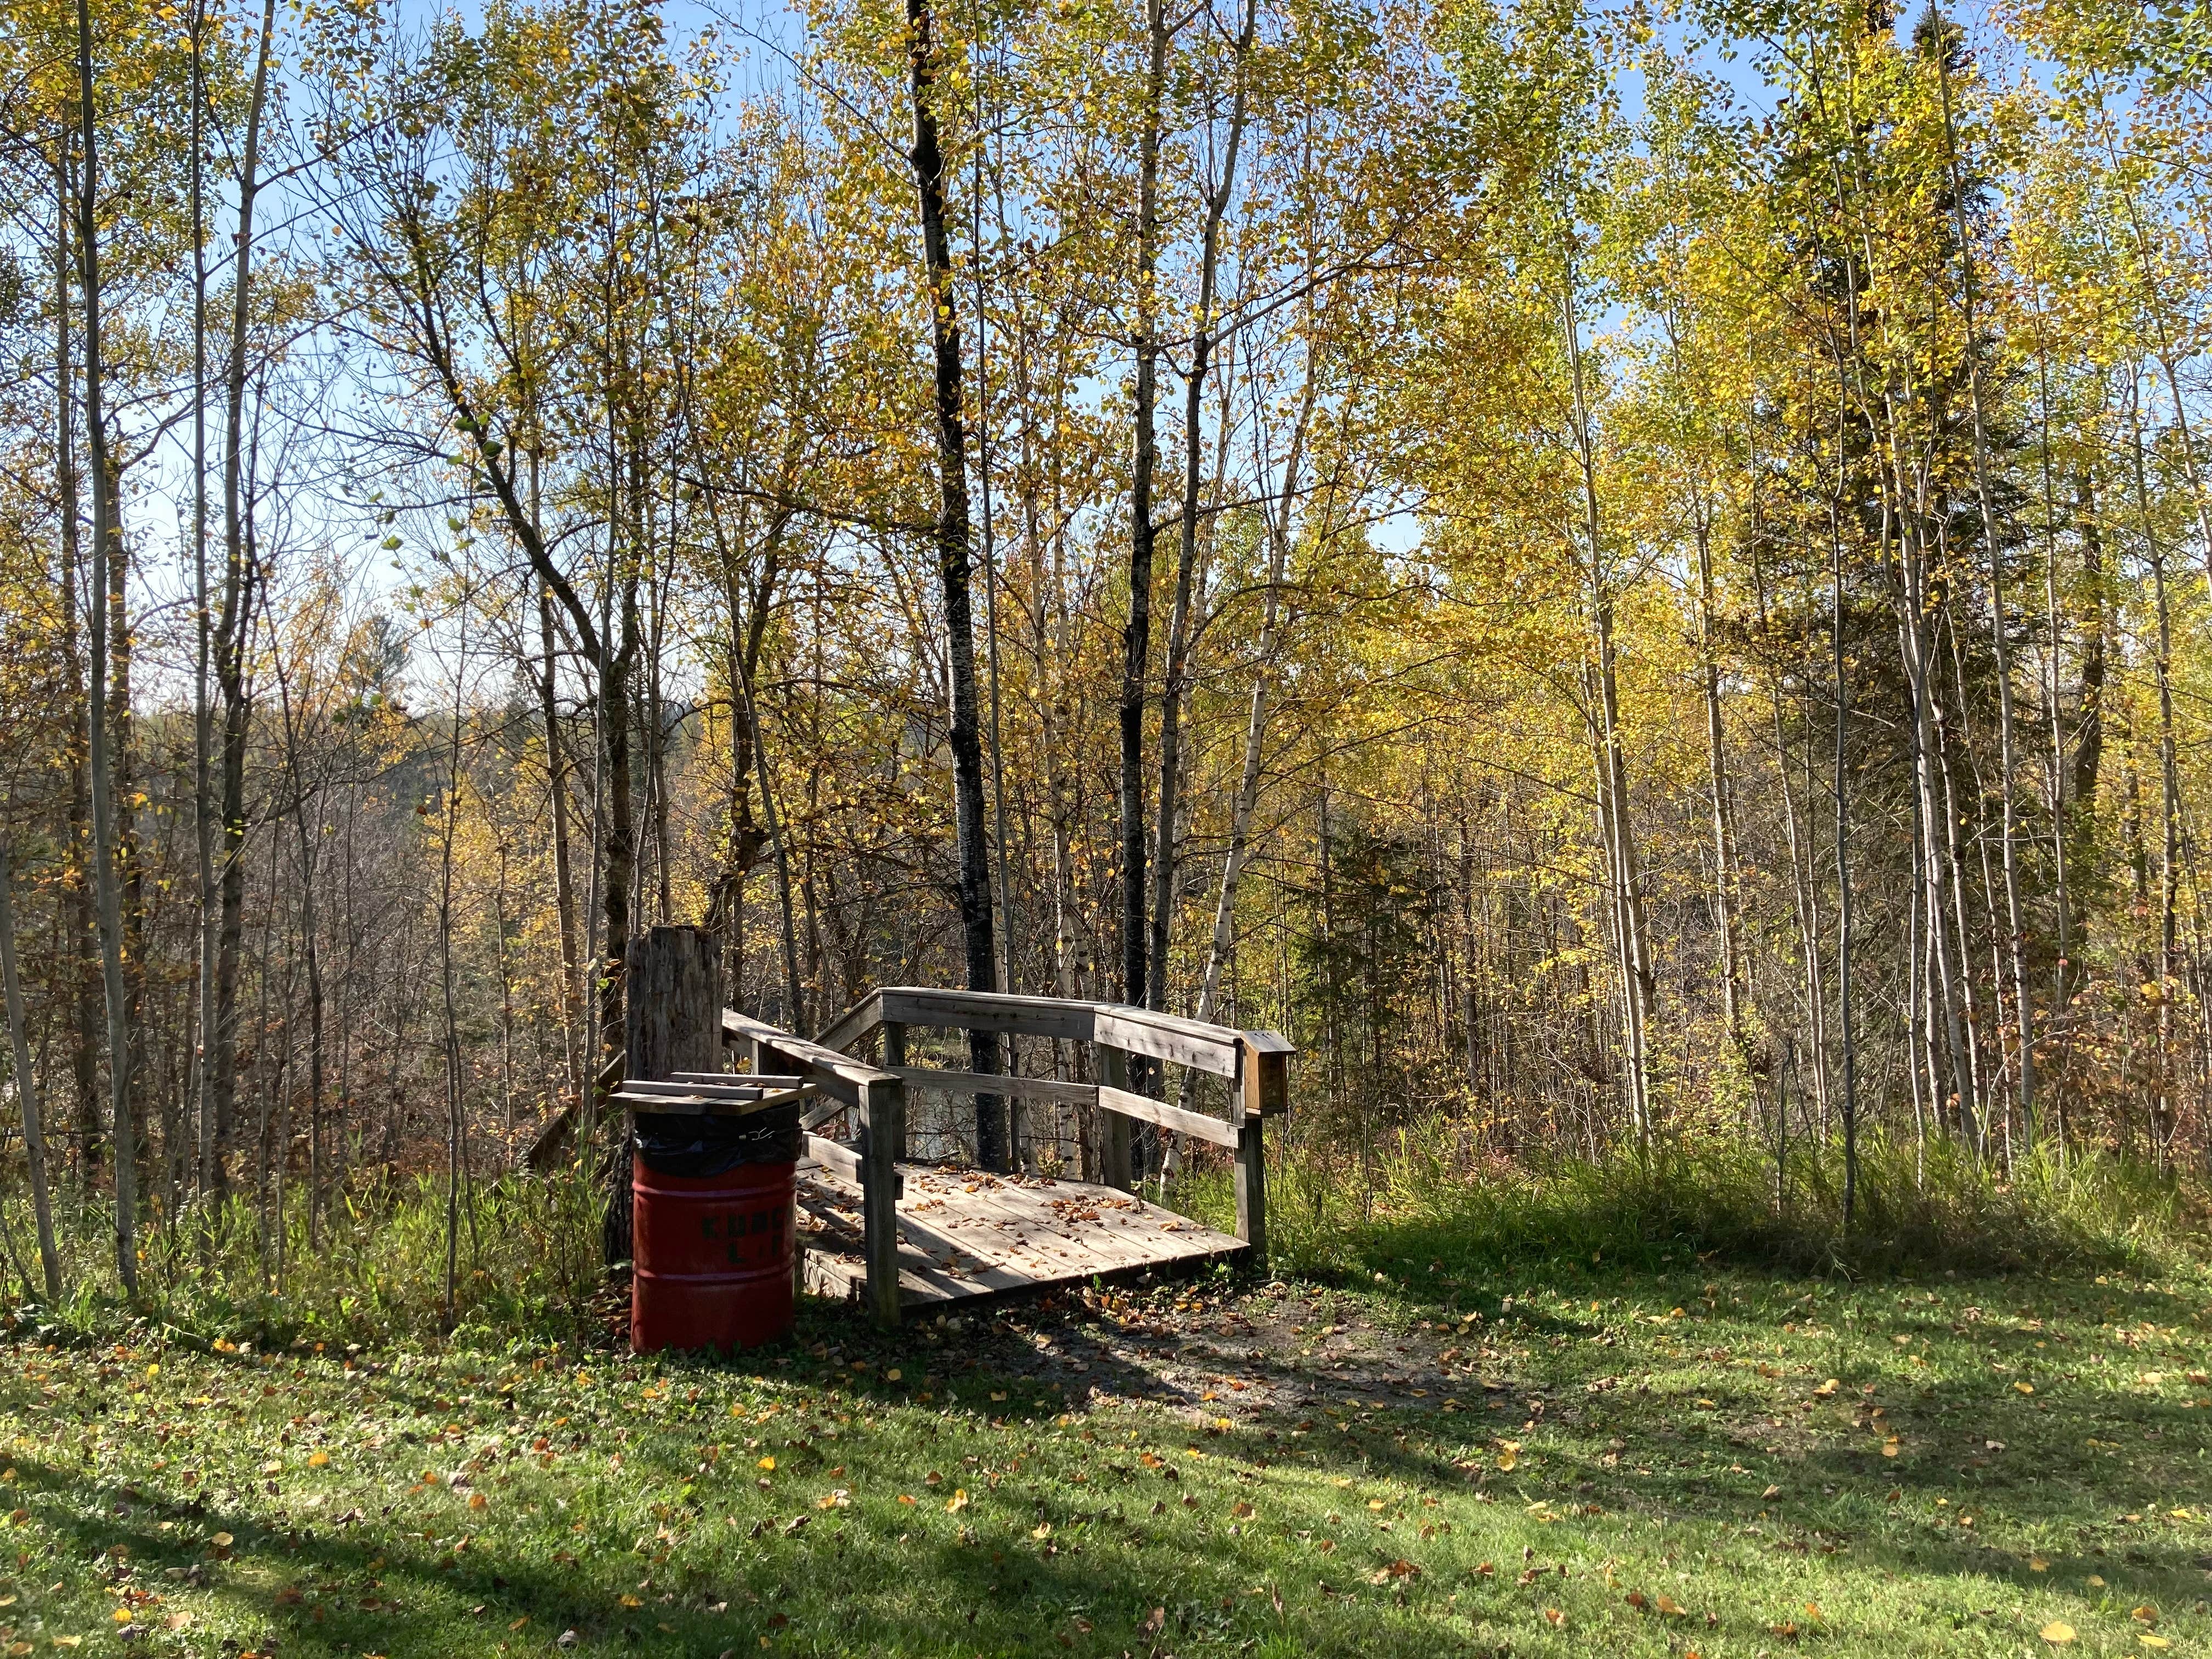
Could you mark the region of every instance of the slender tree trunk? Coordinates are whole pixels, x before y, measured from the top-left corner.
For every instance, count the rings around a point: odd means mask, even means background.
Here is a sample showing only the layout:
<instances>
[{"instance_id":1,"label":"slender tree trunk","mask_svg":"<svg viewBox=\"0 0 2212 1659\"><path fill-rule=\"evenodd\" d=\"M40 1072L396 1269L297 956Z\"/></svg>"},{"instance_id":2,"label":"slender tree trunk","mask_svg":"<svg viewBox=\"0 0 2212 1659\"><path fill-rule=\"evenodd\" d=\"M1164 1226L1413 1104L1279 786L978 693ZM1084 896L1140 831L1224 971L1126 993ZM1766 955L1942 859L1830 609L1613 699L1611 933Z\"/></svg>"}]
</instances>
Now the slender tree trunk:
<instances>
[{"instance_id":1,"label":"slender tree trunk","mask_svg":"<svg viewBox=\"0 0 2212 1659\"><path fill-rule=\"evenodd\" d=\"M1741 1068L1749 1065L1749 1044L1743 1021L1741 951L1737 938L1735 818L1727 759L1719 660L1714 637L1715 591L1711 546L1711 520L1701 491L1694 486L1692 507L1698 565L1700 672L1705 703L1706 744L1716 865L1715 908L1724 1019L1735 1062Z\"/></svg>"},{"instance_id":2,"label":"slender tree trunk","mask_svg":"<svg viewBox=\"0 0 2212 1659\"><path fill-rule=\"evenodd\" d=\"M581 966L570 842L571 831L567 778L568 768L557 707L556 654L550 596L541 580L537 585L542 669L538 678L544 738L552 831L556 899L562 966L560 1004L568 1085L572 1099L580 1101L587 1080L581 1021L580 977Z\"/></svg>"},{"instance_id":3,"label":"slender tree trunk","mask_svg":"<svg viewBox=\"0 0 2212 1659\"><path fill-rule=\"evenodd\" d=\"M77 210L77 262L84 324L82 334L85 422L93 480L90 678L87 697L94 884L107 1014L112 1131L115 1174L114 1241L118 1273L126 1296L137 1294L136 1128L132 1120L131 1063L135 1037L130 1027L121 896L116 860L117 820L109 729L110 564L121 557L120 481L106 428L97 207L99 176L91 23L87 0L77 0L76 23L81 156Z\"/></svg>"},{"instance_id":4,"label":"slender tree trunk","mask_svg":"<svg viewBox=\"0 0 2212 1659\"><path fill-rule=\"evenodd\" d=\"M1131 514L1128 605L1119 715L1121 765L1120 800L1122 952L1121 995L1130 1005L1144 1002L1147 988L1146 867L1143 747L1156 528L1152 518L1152 479L1157 461L1156 407L1158 200L1164 83L1171 34L1164 0L1145 0L1148 56L1139 142Z\"/></svg>"},{"instance_id":5,"label":"slender tree trunk","mask_svg":"<svg viewBox=\"0 0 2212 1659\"><path fill-rule=\"evenodd\" d=\"M252 553L250 481L246 475L246 394L248 379L254 217L259 185L258 158L275 21L275 0L263 0L253 85L240 163L226 372L222 468L225 568L213 645L214 665L222 707L220 897L208 1090L210 1110L204 1108L200 1150L203 1185L220 1199L228 1190L228 1152L235 1104L239 973L244 943L245 850L247 832L245 768L250 720L248 654L258 578Z\"/></svg>"},{"instance_id":6,"label":"slender tree trunk","mask_svg":"<svg viewBox=\"0 0 2212 1659\"><path fill-rule=\"evenodd\" d=\"M1957 152L1956 125L1950 90L1947 44L1937 48L1938 82L1942 98L1954 231L1959 240L1965 327L1964 353L1968 368L1975 487L1990 575L1991 633L1998 690L2000 796L2007 932L2018 1036L2018 1075L2024 1139L2031 1148L2036 1139L2033 1005L2027 969L2018 865L2019 829L2015 795L2016 740L2003 583L2003 567L1990 475L1986 419L1977 338L1977 285Z\"/></svg>"},{"instance_id":7,"label":"slender tree trunk","mask_svg":"<svg viewBox=\"0 0 2212 1659\"><path fill-rule=\"evenodd\" d=\"M931 301L939 498L935 537L945 611L955 791L958 897L969 989L988 991L996 988L996 959L971 608L965 417L963 404L961 346L954 306L956 280L946 235L945 170L934 102L938 67L930 0L908 0L914 136L910 159L918 191L923 253ZM1007 1125L1002 1097L980 1093L976 1098L976 1156L984 1169L1002 1172L1010 1166ZM994 1075L1000 1067L997 1033L972 1030L969 1035L970 1071Z\"/></svg>"},{"instance_id":8,"label":"slender tree trunk","mask_svg":"<svg viewBox=\"0 0 2212 1659\"><path fill-rule=\"evenodd\" d=\"M95 1184L106 1134L96 1075L102 1018L98 927L95 913L86 726L78 727L69 739L68 872L65 881L74 1019L71 1054L78 1150L77 1178L88 1197ZM58 577L64 657L73 698L88 697L80 649L79 593L81 501L76 462L75 348L71 331L74 192L66 131L60 139L55 173L57 220L55 287L57 404L55 443L61 560Z\"/></svg>"},{"instance_id":9,"label":"slender tree trunk","mask_svg":"<svg viewBox=\"0 0 2212 1659\"><path fill-rule=\"evenodd\" d=\"M1620 735L1613 591L1605 557L1595 443L1579 333L1573 247L1570 240L1565 256L1562 319L1571 370L1575 441L1582 488L1589 599L1595 654L1588 678L1595 727L1601 837L1607 854L1622 988L1623 1037L1626 1054L1631 1127L1639 1153L1649 1154L1654 1133L1648 1042L1655 994L1639 860L1630 811L1625 747Z\"/></svg>"},{"instance_id":10,"label":"slender tree trunk","mask_svg":"<svg viewBox=\"0 0 2212 1659\"><path fill-rule=\"evenodd\" d=\"M1838 888L1838 939L1837 959L1838 1027L1841 1052L1844 1156L1844 1229L1848 1235L1855 1219L1858 1169L1857 1133L1856 1050L1853 1000L1853 890L1850 860L1850 797L1846 784L1847 739L1850 690L1845 662L1842 541L1835 501L1830 503L1831 561L1832 661L1835 702L1832 787L1834 817L1834 854ZM1840 474L1844 459L1839 447L1838 463Z\"/></svg>"},{"instance_id":11,"label":"slender tree trunk","mask_svg":"<svg viewBox=\"0 0 2212 1659\"><path fill-rule=\"evenodd\" d=\"M208 359L208 289L204 202L205 82L204 43L205 0L191 0L190 211L193 248L192 540L195 647L193 698L193 814L197 867L198 976L196 988L193 1095L198 1107L197 1146L205 1146L210 1120L220 907L216 873L211 692L212 632L208 557L207 424ZM198 1186L203 1200L209 1195L206 1157L196 1156Z\"/></svg>"},{"instance_id":12,"label":"slender tree trunk","mask_svg":"<svg viewBox=\"0 0 2212 1659\"><path fill-rule=\"evenodd\" d=\"M1246 0L1241 29L1233 45L1231 72L1234 83L1219 177L1205 189L1196 319L1191 341L1191 365L1185 384L1184 460L1177 565L1161 706L1158 803L1154 841L1147 1006L1163 1011L1166 1006L1169 946L1177 860L1179 795L1182 763L1181 738L1204 465L1201 418L1206 380L1223 332L1215 327L1221 228L1234 188L1246 114L1245 66L1256 27L1256 0Z\"/></svg>"},{"instance_id":13,"label":"slender tree trunk","mask_svg":"<svg viewBox=\"0 0 2212 1659\"><path fill-rule=\"evenodd\" d=\"M2066 632L2060 602L2056 486L2052 463L2048 356L2039 337L2037 356L2045 568L2045 615L2047 672L2043 688L2050 744L2050 802L2057 939L2051 1008L2059 1042L2065 1042L2071 1025L2068 976L2072 949L2072 872L2068 854L2069 810L2059 666ZM2063 1104L2059 1085L2063 1069L2049 1085L2053 1144L2062 1164L2067 1152Z\"/></svg>"},{"instance_id":14,"label":"slender tree trunk","mask_svg":"<svg viewBox=\"0 0 2212 1659\"><path fill-rule=\"evenodd\" d=\"M2161 1169L2165 1164L2178 1115L2172 1088L2172 1006L2176 991L2178 842L2179 808L2172 699L2171 616L2164 548L2157 534L2148 485L2138 390L2139 377L2131 372L2130 387L2130 449L2137 504L2152 576L2157 644L2154 665L2159 706L2159 743L2161 782L2161 824L2158 905L2159 919L2156 1079L2152 1129L2154 1152Z\"/></svg>"},{"instance_id":15,"label":"slender tree trunk","mask_svg":"<svg viewBox=\"0 0 2212 1659\"><path fill-rule=\"evenodd\" d=\"M7 836L0 832L0 994L3 994L12 1064L21 1114L46 1300L49 1305L59 1303L63 1289L59 1259L52 1214L45 1130L27 1030L24 1004L19 980L13 897L14 872Z\"/></svg>"},{"instance_id":16,"label":"slender tree trunk","mask_svg":"<svg viewBox=\"0 0 2212 1659\"><path fill-rule=\"evenodd\" d=\"M457 1319L457 1267L464 1111L463 1082L453 946L454 848L459 810L459 768L463 725L465 716L466 648L465 631L456 668L456 685L448 745L445 823L441 852L439 910L444 1077L447 1112L447 1176L443 1297L445 1322L450 1329Z\"/></svg>"},{"instance_id":17,"label":"slender tree trunk","mask_svg":"<svg viewBox=\"0 0 2212 1659\"><path fill-rule=\"evenodd\" d=\"M1252 824L1257 803L1267 723L1268 687L1282 649L1280 633L1281 592L1288 561L1293 514L1308 427L1315 404L1316 380L1310 371L1285 461L1279 501L1267 518L1269 550L1268 577L1255 659L1239 783L1232 808L1230 842L1221 877L1196 1018L1210 1022L1218 1006L1221 976L1234 945L1236 898L1250 846Z\"/></svg>"}]
</instances>

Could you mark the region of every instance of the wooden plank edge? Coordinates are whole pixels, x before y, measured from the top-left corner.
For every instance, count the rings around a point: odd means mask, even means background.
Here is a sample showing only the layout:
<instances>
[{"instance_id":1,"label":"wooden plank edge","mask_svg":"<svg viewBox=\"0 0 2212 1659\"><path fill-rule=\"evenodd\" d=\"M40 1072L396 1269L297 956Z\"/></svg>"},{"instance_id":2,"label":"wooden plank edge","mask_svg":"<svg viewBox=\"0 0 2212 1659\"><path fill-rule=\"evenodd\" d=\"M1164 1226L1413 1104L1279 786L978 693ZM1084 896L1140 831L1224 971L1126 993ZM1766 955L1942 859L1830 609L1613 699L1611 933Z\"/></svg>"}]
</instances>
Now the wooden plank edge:
<instances>
[{"instance_id":1,"label":"wooden plank edge","mask_svg":"<svg viewBox=\"0 0 2212 1659\"><path fill-rule=\"evenodd\" d=\"M1236 1127L1218 1119L1169 1104L1129 1091L1103 1085L1097 1090L1097 1104L1130 1117L1139 1119L1234 1150L1239 1139Z\"/></svg>"},{"instance_id":2,"label":"wooden plank edge","mask_svg":"<svg viewBox=\"0 0 2212 1659\"><path fill-rule=\"evenodd\" d=\"M926 1067L907 1066L892 1068L912 1089L962 1094L975 1092L1048 1100L1076 1106L1094 1105L1097 1101L1096 1085L1062 1082L1055 1079L981 1073Z\"/></svg>"}]
</instances>

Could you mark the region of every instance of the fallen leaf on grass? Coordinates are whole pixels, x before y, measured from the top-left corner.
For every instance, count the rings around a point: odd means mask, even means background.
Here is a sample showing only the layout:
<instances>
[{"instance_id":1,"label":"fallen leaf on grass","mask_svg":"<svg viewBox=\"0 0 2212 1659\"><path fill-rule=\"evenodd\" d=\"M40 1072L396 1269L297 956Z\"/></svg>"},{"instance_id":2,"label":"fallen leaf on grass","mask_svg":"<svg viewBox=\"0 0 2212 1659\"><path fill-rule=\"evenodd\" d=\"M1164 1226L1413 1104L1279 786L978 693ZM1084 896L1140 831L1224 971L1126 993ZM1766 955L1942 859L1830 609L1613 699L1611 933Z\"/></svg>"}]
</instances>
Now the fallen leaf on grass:
<instances>
[{"instance_id":1,"label":"fallen leaf on grass","mask_svg":"<svg viewBox=\"0 0 2212 1659\"><path fill-rule=\"evenodd\" d=\"M1688 1610L1668 1595L1662 1593L1657 1595L1653 1604L1660 1613L1668 1616L1686 1616Z\"/></svg>"},{"instance_id":2,"label":"fallen leaf on grass","mask_svg":"<svg viewBox=\"0 0 2212 1659\"><path fill-rule=\"evenodd\" d=\"M947 1512L958 1512L969 1507L969 1500L965 1489L957 1489L951 1498L945 1502L945 1508Z\"/></svg>"},{"instance_id":3,"label":"fallen leaf on grass","mask_svg":"<svg viewBox=\"0 0 2212 1659\"><path fill-rule=\"evenodd\" d=\"M2131 1617L2139 1622L2148 1626L2154 1626L2159 1622L2160 1613L2155 1606L2146 1604L2138 1606L2131 1609Z\"/></svg>"},{"instance_id":4,"label":"fallen leaf on grass","mask_svg":"<svg viewBox=\"0 0 2212 1659\"><path fill-rule=\"evenodd\" d=\"M1555 1628L1563 1627L1566 1620L1566 1615L1560 1610L1555 1607L1547 1607L1543 1610L1543 1616L1547 1622Z\"/></svg>"},{"instance_id":5,"label":"fallen leaf on grass","mask_svg":"<svg viewBox=\"0 0 2212 1659\"><path fill-rule=\"evenodd\" d=\"M319 1449L310 1455L307 1461L310 1468L319 1468L327 1467L331 1461L328 1452Z\"/></svg>"},{"instance_id":6,"label":"fallen leaf on grass","mask_svg":"<svg viewBox=\"0 0 2212 1659\"><path fill-rule=\"evenodd\" d=\"M2053 1645L2063 1645L2072 1643L2075 1638L2076 1632L2071 1626L2061 1620L2053 1620L2043 1626L2039 1632L2043 1641Z\"/></svg>"},{"instance_id":7,"label":"fallen leaf on grass","mask_svg":"<svg viewBox=\"0 0 2212 1659\"><path fill-rule=\"evenodd\" d=\"M2165 1637L2145 1632L2138 1634L2138 1641L2144 1647L2154 1650L2166 1649L2171 1646L2170 1641Z\"/></svg>"}]
</instances>

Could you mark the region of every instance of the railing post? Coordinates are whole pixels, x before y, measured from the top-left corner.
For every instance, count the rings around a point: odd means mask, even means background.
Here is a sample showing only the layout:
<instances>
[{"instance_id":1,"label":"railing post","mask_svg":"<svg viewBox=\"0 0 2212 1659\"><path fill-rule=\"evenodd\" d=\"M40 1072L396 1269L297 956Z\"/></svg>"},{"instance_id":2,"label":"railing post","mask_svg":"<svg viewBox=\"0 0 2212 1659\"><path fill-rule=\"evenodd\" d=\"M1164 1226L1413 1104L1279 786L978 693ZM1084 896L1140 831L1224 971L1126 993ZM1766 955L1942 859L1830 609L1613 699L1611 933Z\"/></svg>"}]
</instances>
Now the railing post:
<instances>
[{"instance_id":1,"label":"railing post","mask_svg":"<svg viewBox=\"0 0 2212 1659\"><path fill-rule=\"evenodd\" d=\"M881 1027L883 1036L883 1065L884 1069L895 1071L907 1065L906 1042L907 1027L903 1023L884 1022ZM900 1115L896 1145L894 1150L895 1157L902 1160L908 1156L907 1130L902 1110Z\"/></svg>"},{"instance_id":2,"label":"railing post","mask_svg":"<svg viewBox=\"0 0 2212 1659\"><path fill-rule=\"evenodd\" d=\"M1129 1120L1118 1111L1101 1106L1099 1123L1101 1174L1103 1183L1127 1191L1132 1188L1132 1176ZM1128 1055L1125 1050L1100 1042L1096 1047L1101 1082L1108 1086L1126 1090L1128 1086Z\"/></svg>"},{"instance_id":3,"label":"railing post","mask_svg":"<svg viewBox=\"0 0 2212 1659\"><path fill-rule=\"evenodd\" d=\"M1247 1031L1239 1036L1237 1088L1231 1115L1238 1128L1235 1183L1237 1236L1249 1245L1249 1260L1264 1273L1267 1264L1263 1126L1266 1116L1283 1114L1288 1110L1288 1059L1294 1051L1277 1033Z\"/></svg>"},{"instance_id":4,"label":"railing post","mask_svg":"<svg viewBox=\"0 0 2212 1659\"><path fill-rule=\"evenodd\" d=\"M1249 1245L1247 1261L1264 1273L1267 1264L1263 1132L1264 1118L1256 1112L1244 1112L1238 1125L1235 1170L1236 1229L1237 1237Z\"/></svg>"},{"instance_id":5,"label":"railing post","mask_svg":"<svg viewBox=\"0 0 2212 1659\"><path fill-rule=\"evenodd\" d=\"M862 1085L860 1103L865 1248L868 1304L872 1322L880 1328L891 1329L900 1323L901 1307L896 1203L897 1192L896 1153L904 1142L904 1085L902 1079L889 1079Z\"/></svg>"}]
</instances>

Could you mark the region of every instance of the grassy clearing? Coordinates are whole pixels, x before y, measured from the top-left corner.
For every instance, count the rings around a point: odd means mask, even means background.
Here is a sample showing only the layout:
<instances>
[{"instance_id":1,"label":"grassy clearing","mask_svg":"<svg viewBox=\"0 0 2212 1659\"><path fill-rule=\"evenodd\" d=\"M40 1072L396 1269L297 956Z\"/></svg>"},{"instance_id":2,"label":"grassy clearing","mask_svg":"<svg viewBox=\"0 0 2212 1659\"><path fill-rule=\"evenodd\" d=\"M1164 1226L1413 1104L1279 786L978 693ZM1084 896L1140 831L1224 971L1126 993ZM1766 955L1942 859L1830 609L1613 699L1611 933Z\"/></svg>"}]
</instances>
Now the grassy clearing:
<instances>
[{"instance_id":1,"label":"grassy clearing","mask_svg":"<svg viewBox=\"0 0 2212 1659\"><path fill-rule=\"evenodd\" d=\"M659 1654L1686 1654L2051 1652L2046 1629L2076 1654L2201 1650L2211 1635L2209 1279L2185 1263L2158 1277L1788 1282L1699 1266L1635 1272L1585 1261L1571 1272L1423 1270L1381 1284L1168 1286L873 1339L842 1310L809 1307L797 1343L727 1365L518 1343L504 1349L210 1351L147 1325L98 1346L21 1322L0 1352L0 1431L9 1522L0 1561L0 1651L408 1656L572 1651Z\"/></svg>"},{"instance_id":2,"label":"grassy clearing","mask_svg":"<svg viewBox=\"0 0 2212 1659\"><path fill-rule=\"evenodd\" d=\"M1820 1142L1791 1146L1779 1174L1771 1151L1730 1139L1701 1139L1665 1148L1647 1164L1626 1155L1599 1161L1562 1158L1535 1164L1469 1162L1448 1118L1396 1132L1359 1164L1292 1146L1273 1172L1271 1234L1277 1267L1328 1279L1353 1266L1395 1274L1426 1273L1433 1261L1457 1273L1565 1259L1658 1267L1700 1257L1813 1273L1893 1273L1934 1265L1959 1271L2155 1271L2201 1217L2203 1195L2142 1163L2077 1152L2062 1164L2045 1153L2021 1159L2006 1179L1941 1140L1923 1147L1870 1133L1863 1143L1855 1226L1843 1226L1841 1156ZM1234 1214L1226 1170L1215 1166L1184 1183L1177 1202L1220 1226Z\"/></svg>"}]
</instances>

